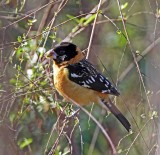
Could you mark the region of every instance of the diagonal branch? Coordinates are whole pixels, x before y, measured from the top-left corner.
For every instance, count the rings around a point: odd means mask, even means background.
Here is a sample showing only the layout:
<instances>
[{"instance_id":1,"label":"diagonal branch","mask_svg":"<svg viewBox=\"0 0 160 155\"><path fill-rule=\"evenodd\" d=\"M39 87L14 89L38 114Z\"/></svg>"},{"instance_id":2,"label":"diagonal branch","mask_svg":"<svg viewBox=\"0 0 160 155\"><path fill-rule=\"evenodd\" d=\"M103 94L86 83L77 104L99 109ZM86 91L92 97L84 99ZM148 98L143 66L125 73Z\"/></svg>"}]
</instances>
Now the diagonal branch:
<instances>
[{"instance_id":1,"label":"diagonal branch","mask_svg":"<svg viewBox=\"0 0 160 155\"><path fill-rule=\"evenodd\" d=\"M140 55L136 58L138 63L140 60L141 62L141 58L142 60L146 54L147 55L156 45L160 43L160 37L151 44L143 51L141 55ZM135 63L133 62L129 64L127 68L123 71L121 75L119 76L118 83L122 81L123 81L123 80L131 70L135 67Z\"/></svg>"},{"instance_id":2,"label":"diagonal branch","mask_svg":"<svg viewBox=\"0 0 160 155\"><path fill-rule=\"evenodd\" d=\"M116 148L110 137L103 127L92 114L87 111L87 110L77 103L70 98L65 95L64 96L65 98L70 101L78 107L90 117L97 125L101 130L104 135L108 141L112 149L113 153L113 155L118 155L116 149Z\"/></svg>"}]
</instances>

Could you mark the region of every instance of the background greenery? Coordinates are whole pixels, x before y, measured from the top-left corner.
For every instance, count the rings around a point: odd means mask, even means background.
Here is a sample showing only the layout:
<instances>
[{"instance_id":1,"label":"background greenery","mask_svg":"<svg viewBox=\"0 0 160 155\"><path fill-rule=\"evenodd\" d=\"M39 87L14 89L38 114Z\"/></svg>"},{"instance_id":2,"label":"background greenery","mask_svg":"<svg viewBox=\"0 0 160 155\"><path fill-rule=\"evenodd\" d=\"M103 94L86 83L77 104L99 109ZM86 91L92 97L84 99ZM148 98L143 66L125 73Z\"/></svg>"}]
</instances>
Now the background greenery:
<instances>
[{"instance_id":1,"label":"background greenery","mask_svg":"<svg viewBox=\"0 0 160 155\"><path fill-rule=\"evenodd\" d=\"M160 68L160 0L132 0L128 1L124 0L63 0L20 0L1 0L0 3L0 95L0 155L40 155L44 154L67 155L112 155L113 151L108 141L104 135L98 124L94 123L88 114L81 110L71 117L71 114L78 108L69 103L65 103L55 90L53 85L52 74L52 67L42 65L43 54L61 41L71 41L76 44L89 55L88 59L107 77L117 86L121 93L120 97L113 99L119 108L131 123L133 133L128 134L125 130L112 114L106 112L98 105L94 104L85 107L101 124L115 146L116 154L125 155L160 155L159 144L159 124Z\"/></svg>"}]
</instances>

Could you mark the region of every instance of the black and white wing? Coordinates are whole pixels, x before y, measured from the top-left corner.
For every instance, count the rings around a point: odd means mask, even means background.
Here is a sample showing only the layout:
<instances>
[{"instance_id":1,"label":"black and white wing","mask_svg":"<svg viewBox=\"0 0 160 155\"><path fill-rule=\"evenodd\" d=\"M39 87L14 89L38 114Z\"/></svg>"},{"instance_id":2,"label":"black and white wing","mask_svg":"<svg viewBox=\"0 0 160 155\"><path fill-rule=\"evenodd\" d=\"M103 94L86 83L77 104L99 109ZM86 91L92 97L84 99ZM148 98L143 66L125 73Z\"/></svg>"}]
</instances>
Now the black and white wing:
<instances>
[{"instance_id":1,"label":"black and white wing","mask_svg":"<svg viewBox=\"0 0 160 155\"><path fill-rule=\"evenodd\" d=\"M74 82L80 85L89 89L92 89L99 92L104 93L111 94L117 96L119 95L119 93L116 88L112 85L110 81L108 80L93 67L92 64L85 60L81 60L81 61L75 64L67 66L67 67L69 71L69 79Z\"/></svg>"}]
</instances>

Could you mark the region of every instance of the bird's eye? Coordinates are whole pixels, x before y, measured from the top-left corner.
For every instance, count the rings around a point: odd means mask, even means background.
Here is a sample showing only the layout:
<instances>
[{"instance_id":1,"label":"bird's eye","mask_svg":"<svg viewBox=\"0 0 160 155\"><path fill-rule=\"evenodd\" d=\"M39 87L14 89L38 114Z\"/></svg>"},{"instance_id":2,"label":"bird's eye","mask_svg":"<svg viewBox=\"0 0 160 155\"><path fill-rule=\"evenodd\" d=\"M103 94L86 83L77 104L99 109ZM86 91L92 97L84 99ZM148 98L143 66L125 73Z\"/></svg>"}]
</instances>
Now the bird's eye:
<instances>
[{"instance_id":1,"label":"bird's eye","mask_svg":"<svg viewBox=\"0 0 160 155\"><path fill-rule=\"evenodd\" d=\"M62 50L58 53L61 55L62 55L66 52L63 50Z\"/></svg>"}]
</instances>

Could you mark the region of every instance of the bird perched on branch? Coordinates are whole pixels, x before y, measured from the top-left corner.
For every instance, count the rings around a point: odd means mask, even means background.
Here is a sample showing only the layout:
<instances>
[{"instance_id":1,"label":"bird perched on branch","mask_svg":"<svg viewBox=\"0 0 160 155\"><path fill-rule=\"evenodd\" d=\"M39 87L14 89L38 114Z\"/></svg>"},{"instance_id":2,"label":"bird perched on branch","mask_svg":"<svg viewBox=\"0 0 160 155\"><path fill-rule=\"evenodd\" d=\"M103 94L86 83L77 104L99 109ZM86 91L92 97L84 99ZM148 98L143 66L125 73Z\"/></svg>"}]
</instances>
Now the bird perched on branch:
<instances>
[{"instance_id":1,"label":"bird perched on branch","mask_svg":"<svg viewBox=\"0 0 160 155\"><path fill-rule=\"evenodd\" d=\"M100 104L107 109L109 109L114 115L122 124L126 129L128 132L131 128L131 126L128 121L119 110L111 101L109 97L110 93L112 95L118 96L120 95L116 88L111 84L111 82L95 69L93 65L85 59L85 56L83 52L75 45L71 43L67 42L62 42L61 44L52 49L47 52L47 57L50 57L53 61L54 83L55 87L59 93L61 95L68 100L71 100L75 102L80 105L87 105L91 103L98 103Z\"/></svg>"}]
</instances>

